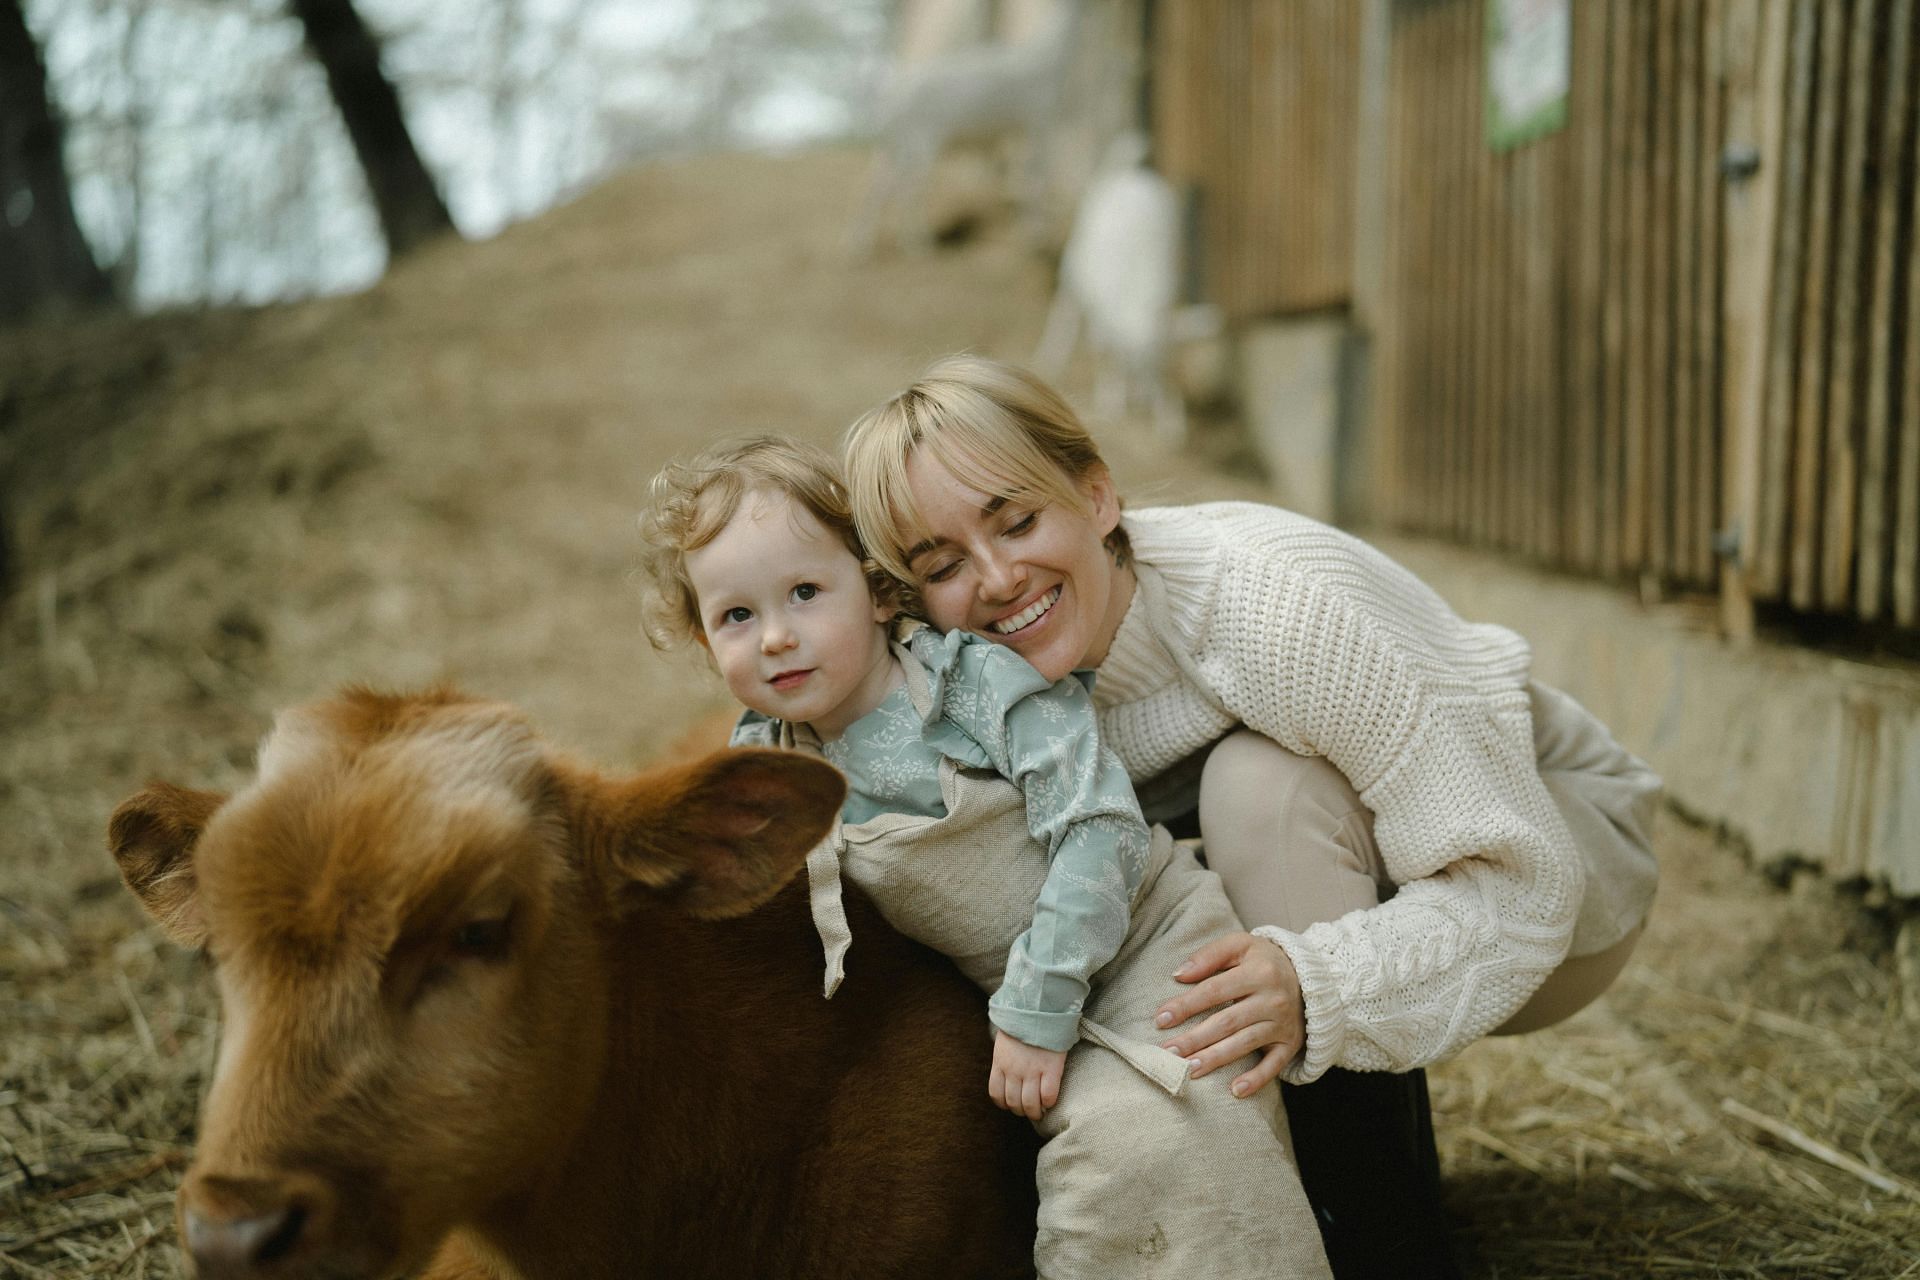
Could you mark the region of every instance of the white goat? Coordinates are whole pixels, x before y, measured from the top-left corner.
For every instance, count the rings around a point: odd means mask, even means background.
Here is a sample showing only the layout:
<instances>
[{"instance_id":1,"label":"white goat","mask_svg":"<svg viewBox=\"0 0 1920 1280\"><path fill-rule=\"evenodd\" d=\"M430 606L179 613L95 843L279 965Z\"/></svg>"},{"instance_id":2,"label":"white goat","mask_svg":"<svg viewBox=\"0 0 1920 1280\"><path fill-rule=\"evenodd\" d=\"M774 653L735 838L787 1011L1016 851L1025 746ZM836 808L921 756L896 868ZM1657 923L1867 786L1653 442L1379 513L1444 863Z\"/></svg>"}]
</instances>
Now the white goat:
<instances>
[{"instance_id":1,"label":"white goat","mask_svg":"<svg viewBox=\"0 0 1920 1280\"><path fill-rule=\"evenodd\" d=\"M1107 150L1101 169L1082 196L1062 258L1057 288L1034 364L1039 372L1057 381L1071 357L1083 322L1095 363L1095 412L1106 418L1139 404L1150 410L1158 435L1172 443L1185 439L1185 404L1171 382L1168 365L1182 274L1182 215L1179 197L1171 185L1146 164L1147 145L1144 136L1130 132L1118 136Z\"/></svg>"},{"instance_id":2,"label":"white goat","mask_svg":"<svg viewBox=\"0 0 1920 1280\"><path fill-rule=\"evenodd\" d=\"M886 215L894 213L901 242L923 246L930 237L920 202L935 162L950 144L1020 139L1025 146L1015 192L1029 232L1037 237L1044 230L1044 202L1052 128L1059 106L1084 0L1060 0L1038 34L1014 44L990 44L953 50L897 72L884 97L881 138L868 190L850 240L855 254L870 252Z\"/></svg>"}]
</instances>

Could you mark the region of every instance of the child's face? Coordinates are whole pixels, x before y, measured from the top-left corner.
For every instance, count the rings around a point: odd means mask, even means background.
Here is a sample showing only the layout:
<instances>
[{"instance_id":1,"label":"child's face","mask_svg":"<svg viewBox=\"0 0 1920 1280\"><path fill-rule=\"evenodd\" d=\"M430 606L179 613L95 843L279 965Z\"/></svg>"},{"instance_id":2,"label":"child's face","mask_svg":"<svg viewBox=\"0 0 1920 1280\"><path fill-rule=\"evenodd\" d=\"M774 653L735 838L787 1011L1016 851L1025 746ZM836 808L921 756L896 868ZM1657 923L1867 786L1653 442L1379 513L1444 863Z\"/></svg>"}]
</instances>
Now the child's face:
<instances>
[{"instance_id":1,"label":"child's face","mask_svg":"<svg viewBox=\"0 0 1920 1280\"><path fill-rule=\"evenodd\" d=\"M703 637L732 695L747 707L784 721L809 723L824 736L833 736L880 703L892 684L885 624L892 612L875 606L858 559L810 512L780 493L755 492L745 495L735 516L710 543L686 555L686 569L699 603Z\"/></svg>"},{"instance_id":2,"label":"child's face","mask_svg":"<svg viewBox=\"0 0 1920 1280\"><path fill-rule=\"evenodd\" d=\"M932 535L932 544L909 558L929 620L942 630L965 629L1012 648L1048 679L1055 680L1103 658L1126 600L1117 589L1115 566L1102 541L1118 523L1119 505L1110 480L1104 472L1079 485L1091 508L1084 515L1058 502L1004 500L971 487L930 456L917 451L907 462L907 479L915 502Z\"/></svg>"}]
</instances>

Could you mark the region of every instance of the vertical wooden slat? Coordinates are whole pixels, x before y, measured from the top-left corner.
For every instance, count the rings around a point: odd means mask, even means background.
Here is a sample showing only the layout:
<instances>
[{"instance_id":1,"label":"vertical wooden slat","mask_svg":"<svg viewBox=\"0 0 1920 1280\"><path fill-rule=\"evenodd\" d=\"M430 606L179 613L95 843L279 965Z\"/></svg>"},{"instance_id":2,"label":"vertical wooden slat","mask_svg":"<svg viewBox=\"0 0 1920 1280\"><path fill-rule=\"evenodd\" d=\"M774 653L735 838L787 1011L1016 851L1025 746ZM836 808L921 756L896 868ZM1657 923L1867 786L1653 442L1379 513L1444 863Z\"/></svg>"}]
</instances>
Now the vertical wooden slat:
<instances>
[{"instance_id":1,"label":"vertical wooden slat","mask_svg":"<svg viewBox=\"0 0 1920 1280\"><path fill-rule=\"evenodd\" d=\"M1396 3L1389 8L1389 105L1392 141L1389 180L1396 194L1388 232L1397 246L1392 270L1388 277L1387 308L1391 314L1392 350L1384 353L1383 366L1391 371L1393 401L1392 442L1399 469L1396 485L1398 525L1403 528L1424 528L1428 487L1416 446L1419 429L1416 401L1421 392L1427 336L1425 276L1433 256L1427 249L1427 227L1432 203L1422 184L1426 168L1415 159L1422 155L1421 117L1414 107L1416 86L1412 70L1417 50L1416 23Z\"/></svg>"},{"instance_id":2,"label":"vertical wooden slat","mask_svg":"<svg viewBox=\"0 0 1920 1280\"><path fill-rule=\"evenodd\" d=\"M1673 408L1671 393L1674 333L1673 255L1676 232L1673 206L1676 90L1675 81L1675 47L1678 12L1675 0L1659 0L1656 6L1646 6L1650 23L1650 172L1648 218L1647 304L1645 313L1646 459L1640 482L1644 490L1646 547L1643 567L1658 578L1667 576L1670 566L1671 503Z\"/></svg>"},{"instance_id":3,"label":"vertical wooden slat","mask_svg":"<svg viewBox=\"0 0 1920 1280\"><path fill-rule=\"evenodd\" d=\"M1920 622L1920 264L1912 244L1920 239L1920 175L1916 175L1910 183L1911 199L1908 226L1914 230L1907 256L1907 306L1902 390L1897 409L1900 426L1895 506L1895 532L1893 555L1893 598L1895 622L1905 627Z\"/></svg>"},{"instance_id":4,"label":"vertical wooden slat","mask_svg":"<svg viewBox=\"0 0 1920 1280\"><path fill-rule=\"evenodd\" d=\"M1886 604L1885 571L1890 560L1887 527L1890 430L1899 366L1894 363L1895 296L1902 265L1912 263L1915 249L1913 224L1902 230L1900 201L1903 158L1910 153L1914 107L1912 56L1915 15L1914 0L1892 0L1884 88L1884 112L1877 164L1881 177L1875 211L1875 249L1869 311L1869 344L1866 409L1860 461L1859 514L1859 546L1857 610L1864 619L1879 619ZM1920 408L1909 398L1902 407L1909 418Z\"/></svg>"},{"instance_id":5,"label":"vertical wooden slat","mask_svg":"<svg viewBox=\"0 0 1920 1280\"><path fill-rule=\"evenodd\" d=\"M1834 261L1832 347L1826 391L1826 443L1823 493L1819 497L1824 518L1818 574L1818 602L1831 611L1845 609L1851 594L1856 510L1855 503L1864 349L1856 343L1866 257L1862 242L1871 210L1867 185L1869 128L1874 101L1875 31L1879 0L1856 0L1846 58L1845 128L1839 160L1838 236Z\"/></svg>"},{"instance_id":6,"label":"vertical wooden slat","mask_svg":"<svg viewBox=\"0 0 1920 1280\"><path fill-rule=\"evenodd\" d=\"M1436 358L1439 339L1441 304L1446 300L1444 271L1450 257L1438 251L1444 220L1448 215L1443 198L1443 160L1434 131L1445 124L1445 116L1433 99L1434 11L1417 9L1408 20L1407 78L1416 141L1410 161L1423 250L1415 265L1422 328L1415 358L1417 375L1411 384L1416 398L1405 421L1418 473L1420 528L1430 532L1440 528L1445 508L1444 473L1439 469L1441 434L1446 406L1441 364Z\"/></svg>"},{"instance_id":7,"label":"vertical wooden slat","mask_svg":"<svg viewBox=\"0 0 1920 1280\"><path fill-rule=\"evenodd\" d=\"M1654 238L1652 203L1653 162L1651 157L1654 123L1652 80L1653 5L1644 2L1629 4L1631 74L1627 120L1630 137L1628 155L1629 212L1626 273L1626 308L1628 331L1624 393L1626 411L1623 425L1621 543L1622 567L1632 573L1646 568L1647 474L1650 454L1652 297L1651 293Z\"/></svg>"},{"instance_id":8,"label":"vertical wooden slat","mask_svg":"<svg viewBox=\"0 0 1920 1280\"><path fill-rule=\"evenodd\" d=\"M1528 240L1531 314L1539 320L1527 418L1523 424L1533 443L1531 469L1527 487L1534 500L1524 545L1534 556L1550 562L1560 555L1559 527L1567 509L1560 483L1560 459L1567 415L1561 392L1568 319L1566 229L1560 217L1570 150L1568 136L1565 131L1542 142L1530 185L1536 231Z\"/></svg>"},{"instance_id":9,"label":"vertical wooden slat","mask_svg":"<svg viewBox=\"0 0 1920 1280\"><path fill-rule=\"evenodd\" d=\"M1474 181L1474 266L1472 327L1469 332L1471 376L1476 398L1472 420L1473 446L1469 459L1468 533L1483 545L1497 544L1501 509L1497 470L1505 400L1502 382L1506 353L1500 321L1505 302L1503 260L1505 246L1499 229L1507 154L1493 154L1485 134L1483 18L1485 5L1462 5L1462 61L1470 70L1459 78L1469 117L1476 122L1468 154Z\"/></svg>"},{"instance_id":10,"label":"vertical wooden slat","mask_svg":"<svg viewBox=\"0 0 1920 1280\"><path fill-rule=\"evenodd\" d=\"M1845 0L1831 0L1819 7L1819 69L1817 75L1802 295L1802 325L1798 362L1791 493L1789 599L1797 609L1810 609L1816 602L1820 482L1819 470L1825 431L1825 373L1829 358L1833 316L1833 276L1836 223L1841 213L1833 201L1846 85L1847 19L1853 6Z\"/></svg>"},{"instance_id":11,"label":"vertical wooden slat","mask_svg":"<svg viewBox=\"0 0 1920 1280\"><path fill-rule=\"evenodd\" d=\"M1495 353L1497 411L1494 422L1494 457L1489 476L1493 489L1488 496L1494 523L1494 544L1513 550L1528 487L1522 482L1525 429L1522 411L1530 341L1524 330L1529 319L1523 257L1532 228L1528 227L1524 192L1525 176L1538 149L1534 142L1489 158L1495 163L1498 184L1492 231L1498 259L1497 275L1489 295L1493 302L1492 322L1497 335Z\"/></svg>"},{"instance_id":12,"label":"vertical wooden slat","mask_svg":"<svg viewBox=\"0 0 1920 1280\"><path fill-rule=\"evenodd\" d=\"M1474 312L1472 290L1475 279L1474 215L1476 211L1472 154L1479 127L1460 87L1463 7L1453 6L1438 11L1444 22L1435 33L1445 59L1435 89L1436 107L1443 105L1455 123L1442 140L1447 160L1449 183L1442 195L1450 220L1443 242L1458 246L1457 254L1450 254L1448 294L1455 321L1446 328L1442 350L1443 374L1453 391L1448 398L1443 465L1447 480L1446 531L1455 537L1468 535L1471 429L1476 405L1468 340Z\"/></svg>"},{"instance_id":13,"label":"vertical wooden slat","mask_svg":"<svg viewBox=\"0 0 1920 1280\"><path fill-rule=\"evenodd\" d=\"M1624 463L1624 443L1627 429L1628 281L1632 274L1629 252L1630 222L1633 212L1630 196L1635 58L1632 41L1631 0L1613 0L1609 7L1608 184L1608 236L1603 398L1607 408L1603 424L1598 493L1600 511L1598 569L1610 577L1621 568Z\"/></svg>"},{"instance_id":14,"label":"vertical wooden slat","mask_svg":"<svg viewBox=\"0 0 1920 1280\"><path fill-rule=\"evenodd\" d=\"M1430 152L1425 132L1430 116L1421 109L1419 68L1424 56L1423 22L1396 1L1391 12L1394 111L1400 143L1394 170L1404 185L1405 228L1404 250L1396 277L1408 300L1399 304L1407 329L1394 357L1399 395L1397 443L1406 477L1403 500L1408 527L1431 528L1432 480L1423 447L1433 393L1429 370L1431 276L1437 256L1430 249L1435 200L1432 192Z\"/></svg>"},{"instance_id":15,"label":"vertical wooden slat","mask_svg":"<svg viewBox=\"0 0 1920 1280\"><path fill-rule=\"evenodd\" d=\"M1605 334L1608 227L1607 138L1609 68L1608 7L1592 2L1575 6L1572 119L1576 133L1578 188L1570 204L1577 215L1575 310L1570 327L1569 419L1574 428L1566 466L1573 526L1569 560L1575 567L1588 570L1598 565L1598 478L1602 425L1606 412L1603 353Z\"/></svg>"},{"instance_id":16,"label":"vertical wooden slat","mask_svg":"<svg viewBox=\"0 0 1920 1280\"><path fill-rule=\"evenodd\" d=\"M1699 165L1700 121L1699 6L1691 2L1676 5L1672 94L1675 101L1673 129L1673 247L1672 308L1674 331L1671 381L1673 438L1669 494L1671 557L1666 567L1677 581L1696 581L1693 504L1697 496L1692 473L1698 455L1693 443L1706 426L1698 419L1695 386L1699 333L1697 297L1700 271Z\"/></svg>"},{"instance_id":17,"label":"vertical wooden slat","mask_svg":"<svg viewBox=\"0 0 1920 1280\"><path fill-rule=\"evenodd\" d=\"M1808 157L1813 109L1818 0L1800 0L1793 6L1790 62L1787 74L1784 132L1779 140L1780 206L1770 269L1773 289L1764 412L1760 436L1761 467L1757 491L1751 588L1757 599L1776 599L1784 590L1794 414L1794 391L1799 335L1802 326L1800 253L1806 237ZM1730 287L1735 269L1729 261Z\"/></svg>"},{"instance_id":18,"label":"vertical wooden slat","mask_svg":"<svg viewBox=\"0 0 1920 1280\"><path fill-rule=\"evenodd\" d=\"M1717 577L1712 535L1719 526L1719 504L1723 481L1719 470L1724 424L1719 375L1723 335L1720 328L1723 286L1719 157L1724 143L1721 89L1726 58L1722 34L1727 19L1723 0L1706 0L1700 7L1701 144L1697 158L1699 282L1696 297L1695 395L1688 409L1698 428L1694 436L1693 559L1692 577L1703 586L1711 585ZM1786 0L1769 0L1778 7Z\"/></svg>"},{"instance_id":19,"label":"vertical wooden slat","mask_svg":"<svg viewBox=\"0 0 1920 1280\"><path fill-rule=\"evenodd\" d=\"M1723 512L1735 551L1721 561L1721 614L1723 630L1739 642L1752 637L1756 568L1752 557L1763 545L1756 542L1771 364L1769 319L1779 328L1780 274L1777 247L1788 198L1795 186L1792 155L1783 135L1789 52L1789 28L1804 20L1804 2L1795 13L1781 0L1763 6L1732 0L1718 9L1720 44L1726 75L1723 135L1728 146L1751 147L1760 159L1759 176L1722 190L1724 284L1722 320Z\"/></svg>"}]
</instances>

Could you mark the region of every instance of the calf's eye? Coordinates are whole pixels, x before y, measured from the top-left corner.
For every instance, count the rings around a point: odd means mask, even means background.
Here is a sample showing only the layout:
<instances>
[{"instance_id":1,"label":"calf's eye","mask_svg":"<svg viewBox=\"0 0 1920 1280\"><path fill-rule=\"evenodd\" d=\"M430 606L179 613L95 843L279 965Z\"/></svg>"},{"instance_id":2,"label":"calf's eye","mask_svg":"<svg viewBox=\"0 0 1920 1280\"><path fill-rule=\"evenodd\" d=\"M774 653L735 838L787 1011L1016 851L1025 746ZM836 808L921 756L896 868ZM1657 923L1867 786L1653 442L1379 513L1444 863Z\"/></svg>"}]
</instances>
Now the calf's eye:
<instances>
[{"instance_id":1,"label":"calf's eye","mask_svg":"<svg viewBox=\"0 0 1920 1280\"><path fill-rule=\"evenodd\" d=\"M452 951L457 955L474 959L495 960L504 958L509 940L509 921L507 917L469 921L457 928L452 939Z\"/></svg>"}]
</instances>

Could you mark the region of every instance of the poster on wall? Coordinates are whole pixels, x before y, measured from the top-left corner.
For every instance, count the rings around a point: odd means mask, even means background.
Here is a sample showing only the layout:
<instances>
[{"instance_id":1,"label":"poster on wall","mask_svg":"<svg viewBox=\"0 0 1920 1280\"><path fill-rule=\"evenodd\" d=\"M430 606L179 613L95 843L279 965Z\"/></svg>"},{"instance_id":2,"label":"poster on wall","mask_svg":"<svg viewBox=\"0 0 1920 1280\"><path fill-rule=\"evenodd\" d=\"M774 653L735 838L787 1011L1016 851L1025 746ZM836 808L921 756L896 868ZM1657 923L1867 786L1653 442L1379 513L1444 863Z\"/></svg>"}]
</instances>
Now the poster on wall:
<instances>
[{"instance_id":1,"label":"poster on wall","mask_svg":"<svg viewBox=\"0 0 1920 1280\"><path fill-rule=\"evenodd\" d=\"M1497 150L1508 149L1563 127L1566 123L1571 54L1570 0L1487 0L1487 144Z\"/></svg>"}]
</instances>

